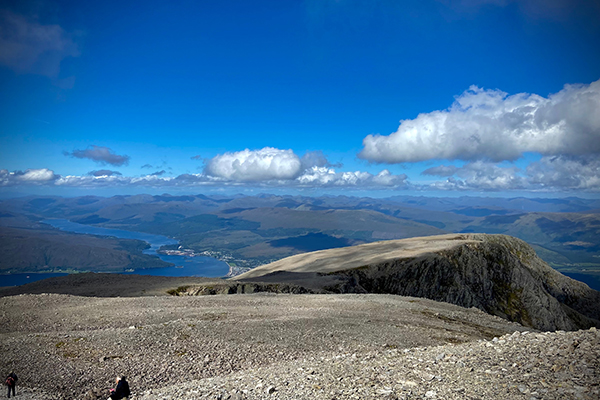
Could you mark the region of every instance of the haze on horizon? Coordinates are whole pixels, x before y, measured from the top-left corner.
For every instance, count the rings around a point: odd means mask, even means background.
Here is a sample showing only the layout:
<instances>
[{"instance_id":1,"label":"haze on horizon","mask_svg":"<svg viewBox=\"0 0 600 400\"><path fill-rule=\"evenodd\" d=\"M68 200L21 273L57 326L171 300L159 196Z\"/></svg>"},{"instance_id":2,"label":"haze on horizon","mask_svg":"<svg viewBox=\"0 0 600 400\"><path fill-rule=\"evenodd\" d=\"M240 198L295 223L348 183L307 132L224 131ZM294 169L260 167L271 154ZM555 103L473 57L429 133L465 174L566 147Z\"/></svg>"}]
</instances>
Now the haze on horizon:
<instances>
[{"instance_id":1,"label":"haze on horizon","mask_svg":"<svg viewBox=\"0 0 600 400\"><path fill-rule=\"evenodd\" d=\"M173 4L158 1L86 3L44 0L3 2L0 15L0 194L52 194L59 195L161 193L219 193L362 194L380 197L402 194L555 197L574 196L599 198L600 187L600 3L582 0L447 0L362 2L351 0L180 2Z\"/></svg>"}]
</instances>

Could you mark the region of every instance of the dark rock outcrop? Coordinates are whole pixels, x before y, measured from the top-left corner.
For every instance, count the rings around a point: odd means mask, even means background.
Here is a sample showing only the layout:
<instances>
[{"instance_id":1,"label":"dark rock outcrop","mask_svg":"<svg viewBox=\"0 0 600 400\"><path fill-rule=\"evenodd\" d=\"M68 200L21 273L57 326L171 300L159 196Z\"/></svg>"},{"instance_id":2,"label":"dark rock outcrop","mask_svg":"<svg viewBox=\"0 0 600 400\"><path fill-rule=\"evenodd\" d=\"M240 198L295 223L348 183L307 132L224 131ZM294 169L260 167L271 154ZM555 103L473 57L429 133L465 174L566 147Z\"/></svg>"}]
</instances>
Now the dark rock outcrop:
<instances>
[{"instance_id":1,"label":"dark rock outcrop","mask_svg":"<svg viewBox=\"0 0 600 400\"><path fill-rule=\"evenodd\" d=\"M168 293L175 296L191 296L206 295L229 294L246 294L263 292L272 293L303 294L313 294L318 292L304 287L288 283L282 283L250 282L246 283L240 282L226 282L222 283L214 283L198 285L189 285L181 286L175 289L169 290Z\"/></svg>"}]
</instances>

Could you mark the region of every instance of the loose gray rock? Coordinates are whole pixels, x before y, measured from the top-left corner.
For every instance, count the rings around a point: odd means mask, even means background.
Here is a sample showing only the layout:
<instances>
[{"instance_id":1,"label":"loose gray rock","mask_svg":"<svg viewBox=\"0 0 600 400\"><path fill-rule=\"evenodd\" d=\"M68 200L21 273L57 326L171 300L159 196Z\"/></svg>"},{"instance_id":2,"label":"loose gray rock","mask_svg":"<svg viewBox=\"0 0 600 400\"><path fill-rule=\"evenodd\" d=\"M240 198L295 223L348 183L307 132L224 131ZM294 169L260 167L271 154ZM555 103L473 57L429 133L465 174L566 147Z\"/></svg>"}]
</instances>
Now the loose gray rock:
<instances>
[{"instance_id":1,"label":"loose gray rock","mask_svg":"<svg viewBox=\"0 0 600 400\"><path fill-rule=\"evenodd\" d=\"M191 297L94 298L51 294L4 297L0 305L0 370L14 370L20 377L16 395L25 400L106 398L116 375L127 375L133 393L132 400L263 399L421 399L434 392L437 399L510 399L514 398L573 399L595 399L599 397L600 333L595 329L567 332L542 333L479 311L423 299L386 295L226 295Z\"/></svg>"}]
</instances>

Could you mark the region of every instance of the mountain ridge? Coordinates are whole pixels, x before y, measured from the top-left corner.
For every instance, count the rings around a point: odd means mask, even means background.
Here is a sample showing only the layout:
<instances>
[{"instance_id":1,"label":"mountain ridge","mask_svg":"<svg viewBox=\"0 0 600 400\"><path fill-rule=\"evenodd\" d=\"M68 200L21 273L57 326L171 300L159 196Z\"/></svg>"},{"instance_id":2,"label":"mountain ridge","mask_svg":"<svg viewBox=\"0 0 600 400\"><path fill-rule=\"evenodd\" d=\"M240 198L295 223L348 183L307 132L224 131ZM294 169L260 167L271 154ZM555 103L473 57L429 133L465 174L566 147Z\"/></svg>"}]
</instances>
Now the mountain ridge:
<instances>
[{"instance_id":1,"label":"mountain ridge","mask_svg":"<svg viewBox=\"0 0 600 400\"><path fill-rule=\"evenodd\" d=\"M371 243L357 246L300 254L256 268L232 279L244 282L272 281L291 282L290 276L312 274L312 287L335 293L385 293L406 296L422 297L466 307L477 307L491 314L532 327L543 330L573 330L600 326L600 293L579 282L560 274L540 259L532 248L522 240L503 235L469 234L452 234L438 236ZM336 278L340 281L331 286L331 278Z\"/></svg>"}]
</instances>

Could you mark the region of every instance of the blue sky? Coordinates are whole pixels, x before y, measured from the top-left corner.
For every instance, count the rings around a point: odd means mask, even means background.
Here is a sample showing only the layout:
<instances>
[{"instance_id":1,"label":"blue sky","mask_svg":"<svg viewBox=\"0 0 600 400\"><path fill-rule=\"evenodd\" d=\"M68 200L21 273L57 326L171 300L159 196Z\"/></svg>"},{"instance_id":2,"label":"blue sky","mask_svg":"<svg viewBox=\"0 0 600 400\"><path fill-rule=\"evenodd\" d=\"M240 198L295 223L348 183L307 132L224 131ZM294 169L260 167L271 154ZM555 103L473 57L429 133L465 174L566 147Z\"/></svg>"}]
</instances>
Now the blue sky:
<instances>
[{"instance_id":1,"label":"blue sky","mask_svg":"<svg viewBox=\"0 0 600 400\"><path fill-rule=\"evenodd\" d=\"M0 191L18 193L86 194L90 193L217 192L361 193L387 195L403 193L562 196L566 195L597 196L600 191L600 9L598 1L568 0L355 1L341 0L279 1L185 1L174 3L150 0L142 2L8 1L0 10Z\"/></svg>"}]
</instances>

